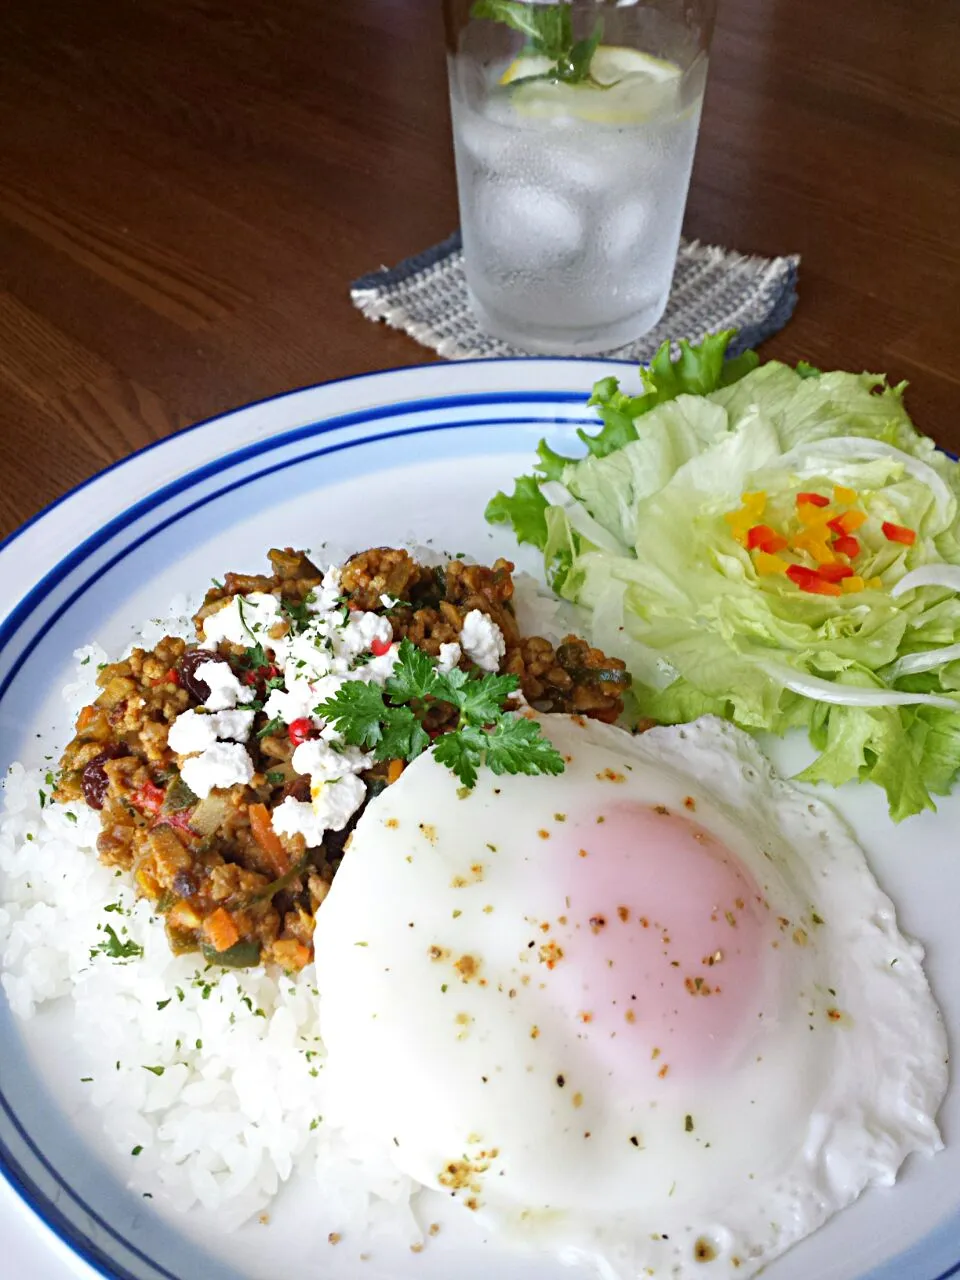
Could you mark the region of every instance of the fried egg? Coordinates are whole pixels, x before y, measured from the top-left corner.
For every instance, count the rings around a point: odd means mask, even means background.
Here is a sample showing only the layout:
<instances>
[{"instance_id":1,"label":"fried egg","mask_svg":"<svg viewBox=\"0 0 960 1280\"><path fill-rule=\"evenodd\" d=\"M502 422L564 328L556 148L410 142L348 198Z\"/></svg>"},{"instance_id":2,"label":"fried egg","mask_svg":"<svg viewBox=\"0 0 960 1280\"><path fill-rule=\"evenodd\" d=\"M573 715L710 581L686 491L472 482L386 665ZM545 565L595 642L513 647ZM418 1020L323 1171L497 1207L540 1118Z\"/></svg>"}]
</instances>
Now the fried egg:
<instances>
[{"instance_id":1,"label":"fried egg","mask_svg":"<svg viewBox=\"0 0 960 1280\"><path fill-rule=\"evenodd\" d=\"M315 940L321 1024L336 1124L383 1144L402 1173L454 1197L504 1239L598 1266L609 1276L668 1276L676 1280L748 1277L874 1183L890 1184L907 1154L940 1149L935 1116L946 1086L946 1044L941 1018L921 968L922 950L899 933L893 911L847 827L826 805L776 777L750 737L714 718L637 735L575 717L544 716L541 725L567 762L558 777L482 776L469 793L428 753L368 805L318 919Z\"/></svg>"}]
</instances>

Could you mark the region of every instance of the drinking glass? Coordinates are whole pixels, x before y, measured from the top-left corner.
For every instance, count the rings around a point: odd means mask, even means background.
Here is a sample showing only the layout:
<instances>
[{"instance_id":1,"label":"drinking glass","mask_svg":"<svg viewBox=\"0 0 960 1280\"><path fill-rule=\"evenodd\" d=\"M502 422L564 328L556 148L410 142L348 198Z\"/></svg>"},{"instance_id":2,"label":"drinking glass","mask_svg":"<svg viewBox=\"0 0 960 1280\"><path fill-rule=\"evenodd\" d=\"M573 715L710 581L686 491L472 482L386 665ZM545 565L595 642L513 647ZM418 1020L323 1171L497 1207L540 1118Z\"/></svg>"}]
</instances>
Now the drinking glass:
<instances>
[{"instance_id":1,"label":"drinking glass","mask_svg":"<svg viewBox=\"0 0 960 1280\"><path fill-rule=\"evenodd\" d=\"M453 129L466 274L471 304L485 330L523 349L539 353L584 354L617 348L649 331L664 313L673 273L698 131L716 0L566 0L562 3L514 3L509 0L444 0Z\"/></svg>"}]
</instances>

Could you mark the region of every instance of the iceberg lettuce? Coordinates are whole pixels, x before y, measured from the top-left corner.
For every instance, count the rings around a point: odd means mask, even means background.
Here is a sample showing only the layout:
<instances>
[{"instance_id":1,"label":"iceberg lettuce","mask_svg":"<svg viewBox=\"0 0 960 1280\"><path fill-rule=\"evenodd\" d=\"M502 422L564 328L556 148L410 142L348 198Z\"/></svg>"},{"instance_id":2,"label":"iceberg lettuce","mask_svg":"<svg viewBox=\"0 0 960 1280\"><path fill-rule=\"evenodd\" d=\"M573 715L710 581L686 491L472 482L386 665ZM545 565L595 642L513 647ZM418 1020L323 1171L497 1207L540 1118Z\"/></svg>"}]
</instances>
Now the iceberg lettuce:
<instances>
[{"instance_id":1,"label":"iceberg lettuce","mask_svg":"<svg viewBox=\"0 0 960 1280\"><path fill-rule=\"evenodd\" d=\"M518 479L514 495L497 494L487 509L488 520L512 523L519 539L540 546L553 588L588 612L592 640L625 659L634 676L633 712L672 724L710 711L752 730L779 733L803 727L820 755L801 777L835 786L855 778L882 786L895 821L934 806L932 796L948 791L960 767L960 663L951 647L960 643L960 596L943 579L891 594L907 572L960 563L960 466L915 429L903 405L903 386L890 387L882 375L820 371L773 362L759 365L753 353L724 362L730 332L693 347L683 343L675 360L666 344L643 377L643 395L627 397L614 377L597 384L591 402L599 406L603 426L596 435L580 432L586 455L566 459L542 443L536 474ZM755 555L737 537L731 519L746 493L763 494L763 524L780 531L797 528L798 494L829 494L851 490L865 522L857 531L855 573L866 589L834 595L810 594L782 572L760 573ZM791 545L790 562L817 568L817 561ZM891 525L912 531L912 544L890 540Z\"/></svg>"}]
</instances>

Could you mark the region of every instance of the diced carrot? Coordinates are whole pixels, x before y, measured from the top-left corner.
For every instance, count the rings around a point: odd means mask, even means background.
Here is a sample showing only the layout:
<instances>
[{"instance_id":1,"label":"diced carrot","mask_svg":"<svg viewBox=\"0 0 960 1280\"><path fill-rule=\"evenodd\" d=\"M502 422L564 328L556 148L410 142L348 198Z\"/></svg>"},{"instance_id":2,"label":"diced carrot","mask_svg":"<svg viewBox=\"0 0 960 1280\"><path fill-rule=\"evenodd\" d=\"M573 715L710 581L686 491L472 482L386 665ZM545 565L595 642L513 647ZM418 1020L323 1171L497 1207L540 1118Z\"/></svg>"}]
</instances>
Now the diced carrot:
<instances>
[{"instance_id":1,"label":"diced carrot","mask_svg":"<svg viewBox=\"0 0 960 1280\"><path fill-rule=\"evenodd\" d=\"M849 566L837 563L820 566L818 574L824 581L831 582L840 582L845 579L854 576L853 571Z\"/></svg>"},{"instance_id":2,"label":"diced carrot","mask_svg":"<svg viewBox=\"0 0 960 1280\"><path fill-rule=\"evenodd\" d=\"M808 593L832 596L840 596L842 592L841 584L827 581L818 572L801 565L790 565L787 570L787 576L796 583L800 590Z\"/></svg>"},{"instance_id":3,"label":"diced carrot","mask_svg":"<svg viewBox=\"0 0 960 1280\"><path fill-rule=\"evenodd\" d=\"M297 972L302 969L311 961L311 949L295 939L280 939L272 945L272 958L288 972Z\"/></svg>"},{"instance_id":4,"label":"diced carrot","mask_svg":"<svg viewBox=\"0 0 960 1280\"><path fill-rule=\"evenodd\" d=\"M829 499L822 495L812 492L799 492L796 498L796 504L798 508L805 504L809 504L821 508L829 506Z\"/></svg>"},{"instance_id":5,"label":"diced carrot","mask_svg":"<svg viewBox=\"0 0 960 1280\"><path fill-rule=\"evenodd\" d=\"M789 566L789 562L777 555L761 550L756 553L753 561L756 572L761 576L769 576L775 574L785 574Z\"/></svg>"},{"instance_id":6,"label":"diced carrot","mask_svg":"<svg viewBox=\"0 0 960 1280\"><path fill-rule=\"evenodd\" d=\"M838 537L834 539L833 546L834 551L851 559L855 558L860 552L861 547L858 539L849 535Z\"/></svg>"},{"instance_id":7,"label":"diced carrot","mask_svg":"<svg viewBox=\"0 0 960 1280\"><path fill-rule=\"evenodd\" d=\"M857 510L850 510L829 521L827 526L835 533L840 536L852 534L866 522L867 516L865 512Z\"/></svg>"},{"instance_id":8,"label":"diced carrot","mask_svg":"<svg viewBox=\"0 0 960 1280\"><path fill-rule=\"evenodd\" d=\"M842 589L845 594L862 592L866 586L863 578L857 575L854 575L843 580L841 584Z\"/></svg>"},{"instance_id":9,"label":"diced carrot","mask_svg":"<svg viewBox=\"0 0 960 1280\"><path fill-rule=\"evenodd\" d=\"M220 907L203 921L203 931L207 939L216 952L225 952L235 945L240 939L240 934L229 912L224 907Z\"/></svg>"},{"instance_id":10,"label":"diced carrot","mask_svg":"<svg viewBox=\"0 0 960 1280\"><path fill-rule=\"evenodd\" d=\"M278 836L272 827L270 814L266 806L260 802L248 806L248 814L252 833L257 844L269 858L276 876L283 876L289 869L289 856Z\"/></svg>"},{"instance_id":11,"label":"diced carrot","mask_svg":"<svg viewBox=\"0 0 960 1280\"><path fill-rule=\"evenodd\" d=\"M390 760L387 773L387 783L391 784L397 781L403 772L405 765L403 759L395 758Z\"/></svg>"},{"instance_id":12,"label":"diced carrot","mask_svg":"<svg viewBox=\"0 0 960 1280\"><path fill-rule=\"evenodd\" d=\"M916 532L911 529L891 522L885 521L881 526L883 534L889 541L909 546L914 544L916 540Z\"/></svg>"},{"instance_id":13,"label":"diced carrot","mask_svg":"<svg viewBox=\"0 0 960 1280\"><path fill-rule=\"evenodd\" d=\"M845 486L839 485L835 485L833 490L834 502L850 505L855 502L858 496L856 491Z\"/></svg>"}]
</instances>

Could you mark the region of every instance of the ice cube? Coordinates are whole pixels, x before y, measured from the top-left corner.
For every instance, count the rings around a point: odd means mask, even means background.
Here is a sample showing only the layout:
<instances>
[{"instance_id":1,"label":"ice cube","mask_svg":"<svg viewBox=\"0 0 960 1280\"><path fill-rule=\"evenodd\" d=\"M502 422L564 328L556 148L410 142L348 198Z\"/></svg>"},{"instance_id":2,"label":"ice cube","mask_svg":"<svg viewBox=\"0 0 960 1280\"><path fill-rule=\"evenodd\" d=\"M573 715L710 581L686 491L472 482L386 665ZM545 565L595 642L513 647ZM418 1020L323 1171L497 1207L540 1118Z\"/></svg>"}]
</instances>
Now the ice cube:
<instances>
[{"instance_id":1,"label":"ice cube","mask_svg":"<svg viewBox=\"0 0 960 1280\"><path fill-rule=\"evenodd\" d=\"M601 251L605 259L618 263L627 257L637 257L644 236L651 230L652 204L634 198L615 205L601 220L598 229L598 239Z\"/></svg>"},{"instance_id":2,"label":"ice cube","mask_svg":"<svg viewBox=\"0 0 960 1280\"><path fill-rule=\"evenodd\" d=\"M561 266L584 251L587 229L584 214L570 201L557 194L527 183L513 182L505 183L489 180L478 185L475 192L477 225L491 258L505 271L519 270L536 271Z\"/></svg>"}]
</instances>

